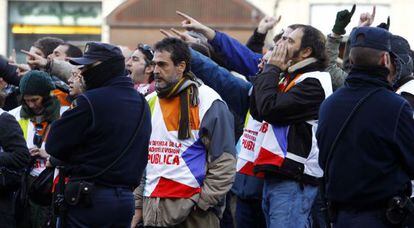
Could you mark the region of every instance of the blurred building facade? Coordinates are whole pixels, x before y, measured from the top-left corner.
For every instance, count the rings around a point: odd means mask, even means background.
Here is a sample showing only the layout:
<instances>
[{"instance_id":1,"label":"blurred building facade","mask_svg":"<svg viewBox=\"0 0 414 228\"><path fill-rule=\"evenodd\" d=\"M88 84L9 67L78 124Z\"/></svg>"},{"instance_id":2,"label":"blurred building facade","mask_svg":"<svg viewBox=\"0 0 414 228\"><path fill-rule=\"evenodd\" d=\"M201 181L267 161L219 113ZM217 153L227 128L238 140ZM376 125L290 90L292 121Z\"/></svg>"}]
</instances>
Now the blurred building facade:
<instances>
[{"instance_id":1,"label":"blurred building facade","mask_svg":"<svg viewBox=\"0 0 414 228\"><path fill-rule=\"evenodd\" d=\"M107 18L107 23L110 29L110 41L113 43L135 47L137 43L141 43L152 44L164 37L160 32L160 29L180 28L183 18L176 14L176 10L186 13L197 20L213 28L227 33L242 42L246 42L261 19L264 15L260 10L245 0L174 0L170 1L162 0L127 0L114 10Z\"/></svg>"}]
</instances>

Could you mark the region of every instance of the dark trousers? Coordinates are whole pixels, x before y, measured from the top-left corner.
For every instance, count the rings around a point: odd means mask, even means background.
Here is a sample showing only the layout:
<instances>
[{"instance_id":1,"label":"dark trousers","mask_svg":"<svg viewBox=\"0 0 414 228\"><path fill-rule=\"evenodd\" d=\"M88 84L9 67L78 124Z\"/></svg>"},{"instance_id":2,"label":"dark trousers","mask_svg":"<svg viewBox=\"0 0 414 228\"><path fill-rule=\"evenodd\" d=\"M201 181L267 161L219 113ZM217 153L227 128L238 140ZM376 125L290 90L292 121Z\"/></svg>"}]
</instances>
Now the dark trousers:
<instances>
[{"instance_id":1,"label":"dark trousers","mask_svg":"<svg viewBox=\"0 0 414 228\"><path fill-rule=\"evenodd\" d=\"M134 198L131 190L123 188L118 188L96 187L91 195L91 199L92 205L89 207L85 207L81 205L73 206L69 206L66 218L66 228L81 228L94 227L107 228L111 227L122 228L130 228L132 218L134 214Z\"/></svg>"},{"instance_id":2,"label":"dark trousers","mask_svg":"<svg viewBox=\"0 0 414 228\"><path fill-rule=\"evenodd\" d=\"M222 218L220 221L220 228L234 228L235 226L235 222L233 218L234 218L234 213L232 213L232 200L235 196L236 197L230 190L226 195L226 203L225 208L223 213Z\"/></svg>"},{"instance_id":3,"label":"dark trousers","mask_svg":"<svg viewBox=\"0 0 414 228\"><path fill-rule=\"evenodd\" d=\"M239 228L262 228L266 227L266 223L264 215L262 209L262 200L260 199L254 199L246 200L239 198L237 198L236 215L236 227Z\"/></svg>"},{"instance_id":4,"label":"dark trousers","mask_svg":"<svg viewBox=\"0 0 414 228\"><path fill-rule=\"evenodd\" d=\"M386 221L385 215L383 209L379 210L380 209L376 210L365 211L357 210L339 210L333 225L334 228L368 228L372 227L379 228L387 228L402 227L400 226L394 226L390 224Z\"/></svg>"},{"instance_id":5,"label":"dark trousers","mask_svg":"<svg viewBox=\"0 0 414 228\"><path fill-rule=\"evenodd\" d=\"M2 227L13 228L17 225L15 223L14 212L14 206L13 193L0 193L0 226Z\"/></svg>"},{"instance_id":6,"label":"dark trousers","mask_svg":"<svg viewBox=\"0 0 414 228\"><path fill-rule=\"evenodd\" d=\"M312 226L314 228L326 228L328 227L327 216L327 209L324 201L321 194L320 188L319 187L317 196L314 202L311 210L312 220L313 221Z\"/></svg>"}]
</instances>

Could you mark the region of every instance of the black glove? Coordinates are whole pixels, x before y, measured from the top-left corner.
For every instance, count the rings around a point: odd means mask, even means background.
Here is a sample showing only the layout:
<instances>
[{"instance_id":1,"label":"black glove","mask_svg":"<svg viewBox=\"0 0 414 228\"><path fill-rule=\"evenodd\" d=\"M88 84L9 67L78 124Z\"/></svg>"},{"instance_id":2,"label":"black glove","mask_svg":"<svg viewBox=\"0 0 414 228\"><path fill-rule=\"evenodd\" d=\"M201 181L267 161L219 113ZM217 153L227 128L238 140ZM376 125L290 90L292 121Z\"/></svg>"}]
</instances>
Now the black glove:
<instances>
[{"instance_id":1,"label":"black glove","mask_svg":"<svg viewBox=\"0 0 414 228\"><path fill-rule=\"evenodd\" d=\"M390 16L388 16L387 21L387 23L381 22L383 23L380 23L377 27L385 29L388 31L390 26Z\"/></svg>"},{"instance_id":2,"label":"black glove","mask_svg":"<svg viewBox=\"0 0 414 228\"><path fill-rule=\"evenodd\" d=\"M354 4L350 12L347 10L339 11L337 14L335 23L332 30L335 34L342 35L346 33L345 29L348 24L349 24L352 17L355 11L356 5Z\"/></svg>"}]
</instances>

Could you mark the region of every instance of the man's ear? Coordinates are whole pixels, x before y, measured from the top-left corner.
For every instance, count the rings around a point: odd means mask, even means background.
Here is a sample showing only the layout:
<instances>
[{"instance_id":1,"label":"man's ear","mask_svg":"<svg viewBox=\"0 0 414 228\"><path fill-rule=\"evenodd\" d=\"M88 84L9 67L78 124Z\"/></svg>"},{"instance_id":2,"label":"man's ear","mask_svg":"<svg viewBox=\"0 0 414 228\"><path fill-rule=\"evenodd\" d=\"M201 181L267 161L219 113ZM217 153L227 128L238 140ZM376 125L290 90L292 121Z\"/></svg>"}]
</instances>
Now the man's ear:
<instances>
[{"instance_id":1,"label":"man's ear","mask_svg":"<svg viewBox=\"0 0 414 228\"><path fill-rule=\"evenodd\" d=\"M383 66L387 67L391 65L389 64L392 64L390 55L389 54L389 53L384 52L381 56L380 61L380 65Z\"/></svg>"},{"instance_id":2,"label":"man's ear","mask_svg":"<svg viewBox=\"0 0 414 228\"><path fill-rule=\"evenodd\" d=\"M177 69L179 73L184 73L185 70L187 65L185 62L186 61L182 61L177 65Z\"/></svg>"},{"instance_id":3,"label":"man's ear","mask_svg":"<svg viewBox=\"0 0 414 228\"><path fill-rule=\"evenodd\" d=\"M145 69L145 73L144 71L145 74L150 74L154 71L155 65L151 64L148 64Z\"/></svg>"},{"instance_id":4,"label":"man's ear","mask_svg":"<svg viewBox=\"0 0 414 228\"><path fill-rule=\"evenodd\" d=\"M300 51L301 56L303 59L308 58L311 56L312 52L312 48L308 47L307 47Z\"/></svg>"}]
</instances>

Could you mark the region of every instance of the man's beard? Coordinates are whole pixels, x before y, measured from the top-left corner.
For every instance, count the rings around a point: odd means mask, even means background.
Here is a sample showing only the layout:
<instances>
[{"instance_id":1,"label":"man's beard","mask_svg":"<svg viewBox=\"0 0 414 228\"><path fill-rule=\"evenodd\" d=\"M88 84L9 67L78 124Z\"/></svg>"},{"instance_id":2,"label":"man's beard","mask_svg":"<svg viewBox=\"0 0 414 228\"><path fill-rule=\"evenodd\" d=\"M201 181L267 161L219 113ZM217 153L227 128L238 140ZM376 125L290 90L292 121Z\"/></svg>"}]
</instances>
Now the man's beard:
<instances>
[{"instance_id":1,"label":"man's beard","mask_svg":"<svg viewBox=\"0 0 414 228\"><path fill-rule=\"evenodd\" d=\"M174 79L169 81L165 80L161 78L161 79L165 84L164 86L160 87L158 82L157 81L157 77L155 74L155 91L158 93L162 93L166 91L168 91L174 87L179 81L178 77L174 77Z\"/></svg>"},{"instance_id":2,"label":"man's beard","mask_svg":"<svg viewBox=\"0 0 414 228\"><path fill-rule=\"evenodd\" d=\"M291 61L291 65L293 65L299 62L300 61L299 59L300 49L297 50L296 50L292 53L292 57L286 61Z\"/></svg>"}]
</instances>

